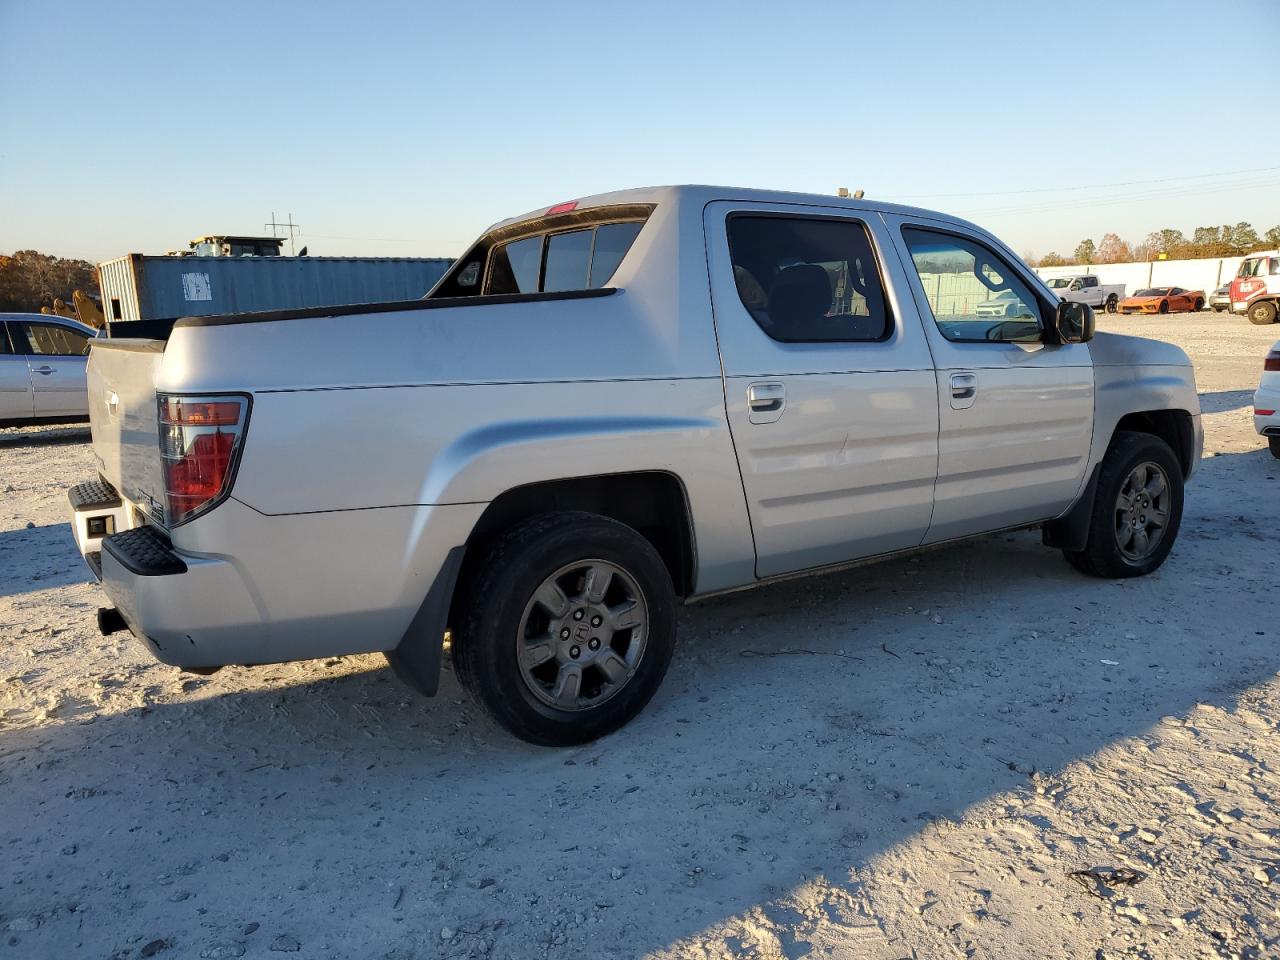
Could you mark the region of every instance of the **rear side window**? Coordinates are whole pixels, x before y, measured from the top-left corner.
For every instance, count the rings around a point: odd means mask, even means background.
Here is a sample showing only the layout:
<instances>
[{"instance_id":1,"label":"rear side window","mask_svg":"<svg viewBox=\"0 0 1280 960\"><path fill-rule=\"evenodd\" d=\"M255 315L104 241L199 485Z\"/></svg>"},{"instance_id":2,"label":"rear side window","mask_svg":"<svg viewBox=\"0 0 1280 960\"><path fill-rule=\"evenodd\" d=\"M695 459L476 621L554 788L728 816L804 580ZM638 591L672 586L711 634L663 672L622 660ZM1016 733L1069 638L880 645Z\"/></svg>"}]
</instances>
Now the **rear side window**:
<instances>
[{"instance_id":1,"label":"rear side window","mask_svg":"<svg viewBox=\"0 0 1280 960\"><path fill-rule=\"evenodd\" d=\"M85 356L89 350L89 339L83 334L58 325L35 323L22 324L24 330L28 354L50 356Z\"/></svg>"},{"instance_id":2,"label":"rear side window","mask_svg":"<svg viewBox=\"0 0 1280 960\"><path fill-rule=\"evenodd\" d=\"M7 325L2 321L0 321L0 355L6 355L14 353L9 342L9 337L7 331Z\"/></svg>"},{"instance_id":3,"label":"rear side window","mask_svg":"<svg viewBox=\"0 0 1280 960\"><path fill-rule=\"evenodd\" d=\"M852 342L885 340L893 325L866 225L854 220L739 214L729 216L727 228L734 279L743 304L764 332L774 339L785 342Z\"/></svg>"},{"instance_id":4,"label":"rear side window","mask_svg":"<svg viewBox=\"0 0 1280 960\"><path fill-rule=\"evenodd\" d=\"M484 293L490 295L542 292L558 292L601 288L607 284L636 238L644 223L639 221L606 224L594 227L542 234L514 241L495 247L491 255Z\"/></svg>"}]
</instances>

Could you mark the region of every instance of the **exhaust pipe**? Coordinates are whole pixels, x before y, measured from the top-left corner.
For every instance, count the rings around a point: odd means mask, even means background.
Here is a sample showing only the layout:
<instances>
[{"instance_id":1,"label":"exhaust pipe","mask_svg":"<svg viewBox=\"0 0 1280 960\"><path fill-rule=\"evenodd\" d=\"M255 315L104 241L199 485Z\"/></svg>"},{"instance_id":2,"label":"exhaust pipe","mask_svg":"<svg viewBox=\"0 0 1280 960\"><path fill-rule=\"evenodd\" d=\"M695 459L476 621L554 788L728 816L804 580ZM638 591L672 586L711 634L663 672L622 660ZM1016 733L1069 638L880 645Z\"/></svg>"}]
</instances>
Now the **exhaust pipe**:
<instances>
[{"instance_id":1,"label":"exhaust pipe","mask_svg":"<svg viewBox=\"0 0 1280 960\"><path fill-rule=\"evenodd\" d=\"M130 629L118 609L114 608L97 608L97 625L100 632L103 636L108 636L114 633Z\"/></svg>"}]
</instances>

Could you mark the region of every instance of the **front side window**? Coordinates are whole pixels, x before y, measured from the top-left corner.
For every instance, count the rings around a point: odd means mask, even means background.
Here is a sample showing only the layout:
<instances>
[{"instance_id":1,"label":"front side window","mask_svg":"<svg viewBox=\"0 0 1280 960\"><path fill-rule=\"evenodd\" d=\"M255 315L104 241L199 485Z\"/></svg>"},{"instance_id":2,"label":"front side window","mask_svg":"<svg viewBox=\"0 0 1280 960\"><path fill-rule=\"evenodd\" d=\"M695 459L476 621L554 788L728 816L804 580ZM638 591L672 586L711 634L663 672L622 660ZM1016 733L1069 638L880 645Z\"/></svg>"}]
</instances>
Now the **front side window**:
<instances>
[{"instance_id":1,"label":"front side window","mask_svg":"<svg viewBox=\"0 0 1280 960\"><path fill-rule=\"evenodd\" d=\"M766 334L782 342L872 342L887 339L892 329L892 321L867 228L857 220L739 214L728 217L727 229L734 280L743 305Z\"/></svg>"},{"instance_id":2,"label":"front side window","mask_svg":"<svg viewBox=\"0 0 1280 960\"><path fill-rule=\"evenodd\" d=\"M12 354L13 352L10 344L5 322L0 321L0 356Z\"/></svg>"},{"instance_id":3,"label":"front side window","mask_svg":"<svg viewBox=\"0 0 1280 960\"><path fill-rule=\"evenodd\" d=\"M24 324L26 342L29 354L49 356L85 356L89 350L89 338L84 334L58 325L34 323Z\"/></svg>"},{"instance_id":4,"label":"front side window","mask_svg":"<svg viewBox=\"0 0 1280 960\"><path fill-rule=\"evenodd\" d=\"M944 337L954 342L1035 342L1040 340L1042 328L1037 298L998 254L972 239L915 228L904 228L903 235L937 326Z\"/></svg>"}]
</instances>

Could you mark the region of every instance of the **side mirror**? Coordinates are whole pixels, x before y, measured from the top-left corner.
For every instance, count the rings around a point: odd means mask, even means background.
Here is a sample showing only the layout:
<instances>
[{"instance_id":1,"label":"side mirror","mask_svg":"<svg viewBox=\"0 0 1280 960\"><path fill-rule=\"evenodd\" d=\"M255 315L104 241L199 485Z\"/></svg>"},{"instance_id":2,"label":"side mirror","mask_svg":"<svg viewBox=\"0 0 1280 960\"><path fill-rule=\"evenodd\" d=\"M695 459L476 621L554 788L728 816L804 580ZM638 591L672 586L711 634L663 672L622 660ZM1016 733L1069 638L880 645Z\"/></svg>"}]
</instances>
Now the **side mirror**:
<instances>
[{"instance_id":1,"label":"side mirror","mask_svg":"<svg viewBox=\"0 0 1280 960\"><path fill-rule=\"evenodd\" d=\"M1058 344L1087 342L1093 338L1095 331L1095 317L1092 308L1082 303L1064 300L1057 303L1050 330L1046 332L1046 341Z\"/></svg>"}]
</instances>

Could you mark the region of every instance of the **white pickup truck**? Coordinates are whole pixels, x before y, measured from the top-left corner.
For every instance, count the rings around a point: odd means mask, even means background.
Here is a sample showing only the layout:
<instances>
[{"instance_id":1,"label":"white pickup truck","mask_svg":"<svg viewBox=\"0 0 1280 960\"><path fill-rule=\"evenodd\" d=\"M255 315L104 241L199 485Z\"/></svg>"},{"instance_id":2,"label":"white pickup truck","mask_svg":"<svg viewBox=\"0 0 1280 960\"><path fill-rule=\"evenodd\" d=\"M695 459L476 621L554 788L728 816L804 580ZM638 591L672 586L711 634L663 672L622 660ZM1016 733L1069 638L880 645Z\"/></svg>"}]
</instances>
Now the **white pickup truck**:
<instances>
[{"instance_id":1,"label":"white pickup truck","mask_svg":"<svg viewBox=\"0 0 1280 960\"><path fill-rule=\"evenodd\" d=\"M1124 299L1126 292L1125 284L1101 284L1095 275L1077 275L1073 276L1052 278L1047 281L1048 287L1062 300L1083 303L1095 308L1102 308L1109 313L1115 313L1120 300Z\"/></svg>"},{"instance_id":2,"label":"white pickup truck","mask_svg":"<svg viewBox=\"0 0 1280 960\"><path fill-rule=\"evenodd\" d=\"M458 678L502 725L526 740L549 744L581 743L621 726L656 692L673 654L678 602L905 553L995 531L1034 527L1080 571L1103 578L1139 576L1159 567L1175 543L1186 481L1199 461L1203 435L1193 371L1185 354L1171 344L1094 332L1091 309L1058 299L1003 243L975 225L933 212L854 199L691 186L622 191L539 209L489 228L422 301L189 319L153 327L146 338L95 341L88 367L96 477L71 490L73 532L112 605L98 611L101 630L129 629L161 660L193 671L380 650L417 691L434 693L446 645ZM986 299L1019 305L988 317L974 310Z\"/></svg>"}]
</instances>

